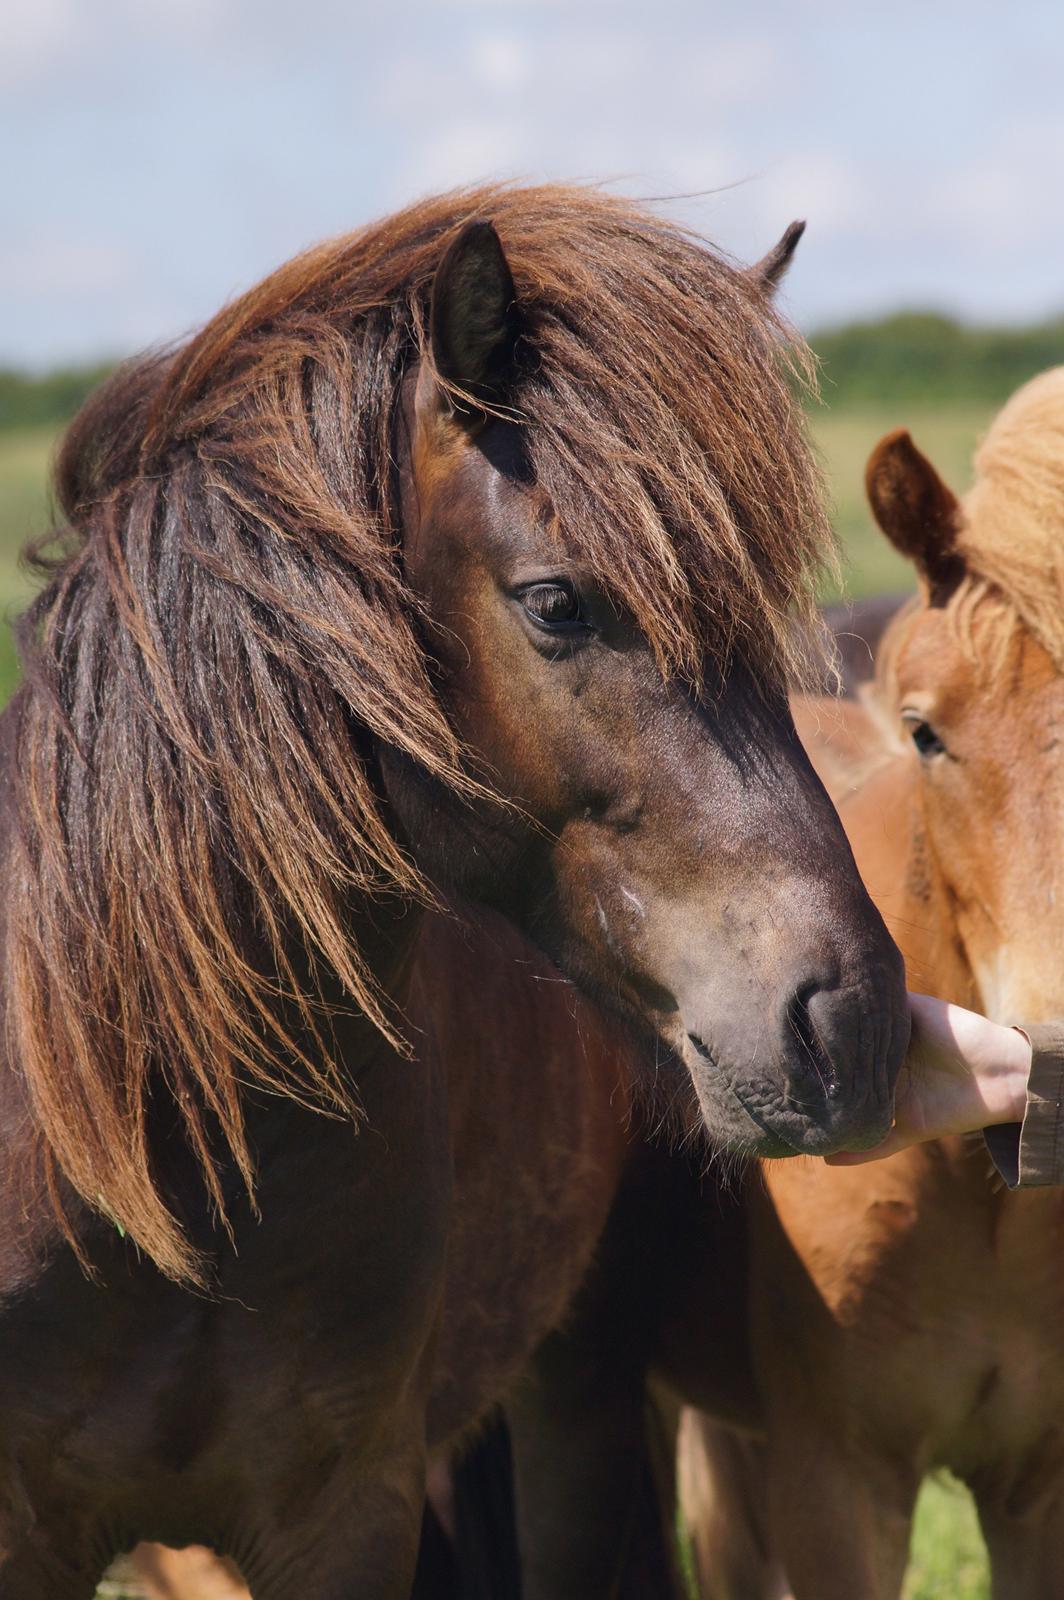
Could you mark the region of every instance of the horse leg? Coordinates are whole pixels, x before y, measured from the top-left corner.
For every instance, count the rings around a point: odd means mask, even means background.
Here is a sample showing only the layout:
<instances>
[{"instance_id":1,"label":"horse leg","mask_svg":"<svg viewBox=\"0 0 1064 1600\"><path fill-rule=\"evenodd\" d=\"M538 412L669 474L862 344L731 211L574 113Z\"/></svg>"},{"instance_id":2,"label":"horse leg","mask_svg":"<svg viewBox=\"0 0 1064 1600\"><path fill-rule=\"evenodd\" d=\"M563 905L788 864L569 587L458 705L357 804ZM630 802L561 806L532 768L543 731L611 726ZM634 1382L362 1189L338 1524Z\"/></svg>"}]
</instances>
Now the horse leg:
<instances>
[{"instance_id":1,"label":"horse leg","mask_svg":"<svg viewBox=\"0 0 1064 1600\"><path fill-rule=\"evenodd\" d=\"M296 1533L284 1528L283 1513L273 1518L269 1527L250 1528L250 1538L237 1541L251 1553L240 1556L254 1600L378 1600L410 1600L419 1553L425 1492L425 1464L422 1450L415 1461L394 1461L371 1477L354 1478L339 1492L322 1493L313 1514L302 1515Z\"/></svg>"},{"instance_id":2,"label":"horse leg","mask_svg":"<svg viewBox=\"0 0 1064 1600\"><path fill-rule=\"evenodd\" d=\"M796 1422L780 1431L774 1424L769 1447L769 1500L772 1535L796 1600L899 1600L907 1564L913 1512L919 1484L917 1473L864 1455L857 1460L805 1415L800 1428Z\"/></svg>"},{"instance_id":3,"label":"horse leg","mask_svg":"<svg viewBox=\"0 0 1064 1600\"><path fill-rule=\"evenodd\" d=\"M1041 1505L1037 1516L1010 1514L996 1498L984 1497L976 1491L976 1501L990 1562L993 1600L1057 1600L1064 1591L1064 1501L1059 1497Z\"/></svg>"},{"instance_id":4,"label":"horse leg","mask_svg":"<svg viewBox=\"0 0 1064 1600\"><path fill-rule=\"evenodd\" d=\"M680 1506L689 1539L700 1600L789 1600L790 1588L772 1545L769 1521L766 1450L763 1443L718 1423L689 1407L682 1416L677 1455Z\"/></svg>"},{"instance_id":5,"label":"horse leg","mask_svg":"<svg viewBox=\"0 0 1064 1600\"><path fill-rule=\"evenodd\" d=\"M508 1410L513 1444L517 1514L523 1581L523 1600L601 1600L617 1595L624 1571L635 1566L642 1574L637 1592L646 1600L671 1600L680 1593L672 1568L671 1540L646 1434L646 1379L644 1370L611 1371L573 1347L568 1334L548 1339Z\"/></svg>"},{"instance_id":6,"label":"horse leg","mask_svg":"<svg viewBox=\"0 0 1064 1600\"><path fill-rule=\"evenodd\" d=\"M656 1324L662 1229L656 1210L657 1194L653 1172L631 1174L617 1199L594 1266L563 1328L546 1339L506 1409L511 1431L524 1600L589 1600L630 1594L644 1600L671 1600L682 1594L673 1527L674 1486L671 1450L654 1449L654 1414L648 1398L647 1373Z\"/></svg>"},{"instance_id":7,"label":"horse leg","mask_svg":"<svg viewBox=\"0 0 1064 1600\"><path fill-rule=\"evenodd\" d=\"M47 1548L35 1538L32 1543L21 1544L0 1556L0 1600L93 1600L102 1572L102 1557L79 1557L77 1553L64 1548L64 1541L57 1538L54 1548Z\"/></svg>"}]
</instances>

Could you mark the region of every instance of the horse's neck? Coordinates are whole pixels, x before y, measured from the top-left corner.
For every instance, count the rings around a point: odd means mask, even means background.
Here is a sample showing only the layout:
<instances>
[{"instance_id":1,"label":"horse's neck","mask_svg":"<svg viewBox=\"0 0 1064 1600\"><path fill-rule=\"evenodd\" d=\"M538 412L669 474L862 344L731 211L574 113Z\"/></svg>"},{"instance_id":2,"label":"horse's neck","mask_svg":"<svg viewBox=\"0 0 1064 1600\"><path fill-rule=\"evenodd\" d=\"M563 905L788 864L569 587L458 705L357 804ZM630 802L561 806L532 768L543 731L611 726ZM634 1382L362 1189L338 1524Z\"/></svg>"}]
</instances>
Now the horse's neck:
<instances>
[{"instance_id":1,"label":"horse's neck","mask_svg":"<svg viewBox=\"0 0 1064 1600\"><path fill-rule=\"evenodd\" d=\"M792 711L796 728L813 766L838 808L845 795L863 783L869 775L891 758L892 750L872 705L864 700L824 696L802 695L792 699Z\"/></svg>"},{"instance_id":2,"label":"horse's neck","mask_svg":"<svg viewBox=\"0 0 1064 1600\"><path fill-rule=\"evenodd\" d=\"M32 1119L20 1080L4 1065L0 1070L0 1302L19 1291L33 1276L39 1264L61 1236L61 1228L47 1194Z\"/></svg>"},{"instance_id":3,"label":"horse's neck","mask_svg":"<svg viewBox=\"0 0 1064 1600\"><path fill-rule=\"evenodd\" d=\"M45 1175L46 1166L29 1091L2 1041L7 1037L7 903L0 905L0 1299L34 1277L63 1234ZM382 1123L393 1114L399 1082L408 1100L417 1098L413 1074L396 1074L397 1054L374 1025L361 1015L330 973L296 949L291 952L295 976L322 1001L322 1034L353 1092ZM350 908L350 932L400 1029L413 980L422 912L396 899L389 903L354 903ZM200 1244L209 1251L216 1229L197 1166L184 1142L173 1133L165 1095L159 1095L149 1136L158 1153L163 1184ZM329 1119L313 1117L285 1097L250 1093L244 1110L264 1189L271 1183L270 1163L280 1163L288 1136L307 1150L320 1144L336 1149L336 1141L317 1137ZM10 885L16 879L11 867L14 847L11 777L20 696L0 714L0 880ZM59 1178L57 1190L68 1224L87 1241L106 1227ZM241 1181L234 1168L222 1182L227 1193L243 1206ZM310 1052L318 1042L303 1040ZM298 1030L298 1017L289 1026Z\"/></svg>"},{"instance_id":4,"label":"horse's neck","mask_svg":"<svg viewBox=\"0 0 1064 1600\"><path fill-rule=\"evenodd\" d=\"M0 715L0 880L7 888L0 908L0 1298L16 1290L32 1272L35 1263L60 1231L40 1177L41 1165L33 1115L26 1086L10 1063L6 1041L8 1036L6 983L9 901L12 881L13 818L11 794L14 753L20 698L17 694Z\"/></svg>"},{"instance_id":5,"label":"horse's neck","mask_svg":"<svg viewBox=\"0 0 1064 1600\"><path fill-rule=\"evenodd\" d=\"M243 1110L255 1165L256 1216L234 1162L221 1160L222 1187L240 1258L247 1265L249 1241L255 1241L255 1263L269 1253L258 1241L266 1238L274 1256L307 1259L325 1245L311 1247L305 1216L340 1216L321 1236L338 1254L355 1259L368 1248L364 1222L348 1224L344 1210L364 1191L373 1190L374 1205L398 1210L402 1184L412 1171L427 1174L426 1184L447 1167L443 1140L434 1133L428 1150L424 1129L446 1124L445 1101L434 1111L430 1102L439 1089L438 1075L402 1058L375 1027L336 994L327 996L338 1007L322 1029L364 1114L357 1133L344 1117L316 1115L286 1096L247 1091ZM0 1067L0 1303L37 1281L55 1251L65 1251L65 1234L49 1192L35 1120L20 1077L6 1061ZM217 1253L223 1290L228 1280L231 1251L219 1229L197 1163L161 1097L148 1126L157 1171L169 1205L192 1241L208 1259ZM108 1282L107 1252L115 1246L110 1224L94 1213L59 1179L58 1191L66 1221ZM405 1005L410 983L413 941L419 918L412 914L398 939L392 929L386 945L391 971L378 973L396 1008ZM380 1212L362 1205L361 1213L378 1217ZM269 1231L259 1226L258 1215L270 1221Z\"/></svg>"}]
</instances>

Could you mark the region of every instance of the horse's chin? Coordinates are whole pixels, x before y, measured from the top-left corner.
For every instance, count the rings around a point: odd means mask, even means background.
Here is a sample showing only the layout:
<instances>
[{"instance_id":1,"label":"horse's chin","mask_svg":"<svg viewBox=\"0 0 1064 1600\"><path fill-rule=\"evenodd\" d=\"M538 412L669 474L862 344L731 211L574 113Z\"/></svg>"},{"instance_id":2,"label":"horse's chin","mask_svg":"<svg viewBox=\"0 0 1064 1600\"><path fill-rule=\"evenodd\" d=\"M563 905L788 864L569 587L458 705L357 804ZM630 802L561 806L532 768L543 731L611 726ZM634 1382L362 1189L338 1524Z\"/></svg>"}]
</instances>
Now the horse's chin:
<instances>
[{"instance_id":1,"label":"horse's chin","mask_svg":"<svg viewBox=\"0 0 1064 1600\"><path fill-rule=\"evenodd\" d=\"M751 1158L773 1160L786 1159L798 1156L823 1157L844 1149L854 1148L852 1141L842 1138L833 1130L799 1118L787 1119L783 1128L749 1112L737 1096L738 1115L733 1126L722 1132L719 1118L705 1118L707 1130L716 1145L735 1150Z\"/></svg>"},{"instance_id":2,"label":"horse's chin","mask_svg":"<svg viewBox=\"0 0 1064 1600\"><path fill-rule=\"evenodd\" d=\"M728 1073L717 1061L707 1060L700 1050L684 1049L683 1058L696 1092L706 1132L715 1147L759 1159L779 1159L797 1156L826 1156L844 1150L871 1148L887 1136L891 1119L889 1107L871 1116L866 1106L858 1116L853 1109L826 1097L817 1117L796 1107L785 1093Z\"/></svg>"}]
</instances>

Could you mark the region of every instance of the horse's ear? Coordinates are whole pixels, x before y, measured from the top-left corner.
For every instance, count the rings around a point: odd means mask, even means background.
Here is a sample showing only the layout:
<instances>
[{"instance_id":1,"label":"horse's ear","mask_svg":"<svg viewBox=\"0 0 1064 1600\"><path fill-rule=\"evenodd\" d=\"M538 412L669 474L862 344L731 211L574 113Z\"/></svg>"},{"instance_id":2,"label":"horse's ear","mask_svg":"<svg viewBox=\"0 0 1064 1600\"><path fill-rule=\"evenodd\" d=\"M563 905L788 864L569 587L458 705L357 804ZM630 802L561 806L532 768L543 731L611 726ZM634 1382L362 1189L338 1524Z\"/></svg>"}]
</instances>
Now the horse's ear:
<instances>
[{"instance_id":1,"label":"horse's ear","mask_svg":"<svg viewBox=\"0 0 1064 1600\"><path fill-rule=\"evenodd\" d=\"M963 574L964 562L957 545L960 504L929 461L914 444L907 429L897 429L883 438L872 452L866 470L866 491L876 522L893 545L912 562L932 591L953 586Z\"/></svg>"},{"instance_id":2,"label":"horse's ear","mask_svg":"<svg viewBox=\"0 0 1064 1600\"><path fill-rule=\"evenodd\" d=\"M791 223L775 246L763 257L747 270L748 277L765 296L772 296L788 270L798 244L806 230L806 221L797 219Z\"/></svg>"},{"instance_id":3,"label":"horse's ear","mask_svg":"<svg viewBox=\"0 0 1064 1600\"><path fill-rule=\"evenodd\" d=\"M447 250L436 271L431 293L430 348L438 387L456 412L472 412L464 397L490 404L505 403L513 382L516 344L521 331L514 280L494 226L488 221L472 221L465 226Z\"/></svg>"}]
</instances>

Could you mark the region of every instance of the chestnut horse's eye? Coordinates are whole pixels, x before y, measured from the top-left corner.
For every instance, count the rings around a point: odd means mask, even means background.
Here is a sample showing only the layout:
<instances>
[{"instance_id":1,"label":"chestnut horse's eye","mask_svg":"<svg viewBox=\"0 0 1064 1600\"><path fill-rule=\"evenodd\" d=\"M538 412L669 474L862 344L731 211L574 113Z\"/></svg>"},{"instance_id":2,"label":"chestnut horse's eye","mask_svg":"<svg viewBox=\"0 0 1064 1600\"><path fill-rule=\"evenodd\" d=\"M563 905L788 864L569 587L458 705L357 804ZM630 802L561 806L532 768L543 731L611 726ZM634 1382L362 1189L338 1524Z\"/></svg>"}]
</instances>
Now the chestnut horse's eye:
<instances>
[{"instance_id":1,"label":"chestnut horse's eye","mask_svg":"<svg viewBox=\"0 0 1064 1600\"><path fill-rule=\"evenodd\" d=\"M929 757L946 753L946 747L930 723L926 719L911 713L902 715L915 747L921 757Z\"/></svg>"},{"instance_id":2,"label":"chestnut horse's eye","mask_svg":"<svg viewBox=\"0 0 1064 1600\"><path fill-rule=\"evenodd\" d=\"M543 582L530 585L521 592L520 598L527 615L540 627L550 631L574 631L588 626L583 616L579 598L573 587L568 582Z\"/></svg>"}]
</instances>

